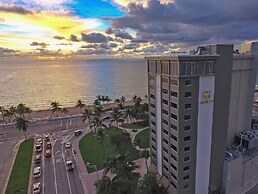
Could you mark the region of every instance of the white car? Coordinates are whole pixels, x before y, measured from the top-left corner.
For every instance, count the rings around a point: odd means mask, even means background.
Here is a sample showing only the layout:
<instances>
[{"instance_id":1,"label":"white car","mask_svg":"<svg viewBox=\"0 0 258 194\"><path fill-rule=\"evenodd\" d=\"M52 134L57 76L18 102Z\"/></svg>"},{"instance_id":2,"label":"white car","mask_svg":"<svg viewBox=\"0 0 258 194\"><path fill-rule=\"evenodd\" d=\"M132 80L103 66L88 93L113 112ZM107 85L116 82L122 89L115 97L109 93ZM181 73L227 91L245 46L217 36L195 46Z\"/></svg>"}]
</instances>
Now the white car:
<instances>
[{"instance_id":1,"label":"white car","mask_svg":"<svg viewBox=\"0 0 258 194\"><path fill-rule=\"evenodd\" d=\"M71 142L67 142L65 145L66 148L70 148L71 146Z\"/></svg>"},{"instance_id":2,"label":"white car","mask_svg":"<svg viewBox=\"0 0 258 194\"><path fill-rule=\"evenodd\" d=\"M72 162L72 161L66 161L66 166L68 171L71 170L75 169L74 168L74 166Z\"/></svg>"},{"instance_id":3,"label":"white car","mask_svg":"<svg viewBox=\"0 0 258 194\"><path fill-rule=\"evenodd\" d=\"M41 152L42 151L42 147L41 144L36 144L36 146L35 147L37 152Z\"/></svg>"},{"instance_id":4,"label":"white car","mask_svg":"<svg viewBox=\"0 0 258 194\"><path fill-rule=\"evenodd\" d=\"M42 138L38 138L40 139L37 139L37 144L42 144L43 143Z\"/></svg>"},{"instance_id":5,"label":"white car","mask_svg":"<svg viewBox=\"0 0 258 194\"><path fill-rule=\"evenodd\" d=\"M41 189L41 183L39 182L35 183L33 185L33 194L37 194L40 193Z\"/></svg>"},{"instance_id":6,"label":"white car","mask_svg":"<svg viewBox=\"0 0 258 194\"><path fill-rule=\"evenodd\" d=\"M33 178L37 178L41 176L41 167L35 167L33 171Z\"/></svg>"}]
</instances>

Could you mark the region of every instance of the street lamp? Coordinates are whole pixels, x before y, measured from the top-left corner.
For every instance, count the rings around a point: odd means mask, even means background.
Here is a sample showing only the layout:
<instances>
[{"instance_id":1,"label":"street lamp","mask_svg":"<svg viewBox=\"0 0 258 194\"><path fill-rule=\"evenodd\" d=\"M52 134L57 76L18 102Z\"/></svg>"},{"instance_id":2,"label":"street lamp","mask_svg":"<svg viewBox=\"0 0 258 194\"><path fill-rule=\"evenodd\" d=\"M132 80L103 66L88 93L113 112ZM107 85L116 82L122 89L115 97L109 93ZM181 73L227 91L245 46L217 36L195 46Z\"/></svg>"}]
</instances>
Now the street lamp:
<instances>
[{"instance_id":1,"label":"street lamp","mask_svg":"<svg viewBox=\"0 0 258 194\"><path fill-rule=\"evenodd\" d=\"M90 163L86 163L86 166L90 168L93 168L91 167L95 168L97 175L97 179L99 182L98 170L97 169L97 165L91 164Z\"/></svg>"}]
</instances>

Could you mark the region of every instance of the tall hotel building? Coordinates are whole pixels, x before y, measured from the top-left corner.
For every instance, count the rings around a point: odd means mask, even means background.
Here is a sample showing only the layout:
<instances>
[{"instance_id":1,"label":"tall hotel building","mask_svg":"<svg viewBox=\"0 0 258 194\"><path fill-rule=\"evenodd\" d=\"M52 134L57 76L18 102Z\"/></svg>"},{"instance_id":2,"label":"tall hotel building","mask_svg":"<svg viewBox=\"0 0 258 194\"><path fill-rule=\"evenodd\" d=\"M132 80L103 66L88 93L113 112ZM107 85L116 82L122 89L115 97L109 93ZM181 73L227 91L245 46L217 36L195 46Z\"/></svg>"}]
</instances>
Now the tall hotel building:
<instances>
[{"instance_id":1,"label":"tall hotel building","mask_svg":"<svg viewBox=\"0 0 258 194\"><path fill-rule=\"evenodd\" d=\"M240 178L236 180L233 176L234 172L238 170L235 164L235 159L240 158L239 164L243 169L249 166L243 162L245 155L239 148L243 148L236 139L237 135L241 132L251 130L252 109L256 75L256 70L258 55L258 43L250 43L250 44L234 46L232 45L216 45L200 47L195 51L191 51L187 54L174 56L146 57L148 68L148 86L149 102L150 136L151 164L150 169L156 173L158 179L167 189L172 194L207 194L213 191L218 191L222 193L233 193L237 190L245 189L250 182L256 178L258 179L258 158L252 156L250 160L257 160L257 165L252 166L253 170L247 172L244 170L238 175ZM232 148L231 152L228 148Z\"/></svg>"}]
</instances>

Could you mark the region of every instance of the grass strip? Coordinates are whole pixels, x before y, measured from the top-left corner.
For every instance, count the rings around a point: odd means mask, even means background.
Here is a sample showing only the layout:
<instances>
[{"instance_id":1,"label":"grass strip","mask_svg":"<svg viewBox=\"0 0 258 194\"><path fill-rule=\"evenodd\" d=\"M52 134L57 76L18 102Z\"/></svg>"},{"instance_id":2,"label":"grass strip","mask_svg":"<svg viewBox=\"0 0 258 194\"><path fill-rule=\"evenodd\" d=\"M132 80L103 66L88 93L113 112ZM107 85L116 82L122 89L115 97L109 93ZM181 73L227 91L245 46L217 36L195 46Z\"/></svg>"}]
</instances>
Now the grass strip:
<instances>
[{"instance_id":1,"label":"grass strip","mask_svg":"<svg viewBox=\"0 0 258 194\"><path fill-rule=\"evenodd\" d=\"M146 129L140 132L136 135L135 139L140 139L140 145L138 145L142 148L146 149L150 147L149 136L149 129L150 128Z\"/></svg>"},{"instance_id":2,"label":"grass strip","mask_svg":"<svg viewBox=\"0 0 258 194\"><path fill-rule=\"evenodd\" d=\"M33 139L30 139L23 141L20 146L15 160L11 174L7 187L5 194L16 194L14 193L23 194L27 194L28 189L28 185L30 173L32 157L33 147L34 141Z\"/></svg>"}]
</instances>

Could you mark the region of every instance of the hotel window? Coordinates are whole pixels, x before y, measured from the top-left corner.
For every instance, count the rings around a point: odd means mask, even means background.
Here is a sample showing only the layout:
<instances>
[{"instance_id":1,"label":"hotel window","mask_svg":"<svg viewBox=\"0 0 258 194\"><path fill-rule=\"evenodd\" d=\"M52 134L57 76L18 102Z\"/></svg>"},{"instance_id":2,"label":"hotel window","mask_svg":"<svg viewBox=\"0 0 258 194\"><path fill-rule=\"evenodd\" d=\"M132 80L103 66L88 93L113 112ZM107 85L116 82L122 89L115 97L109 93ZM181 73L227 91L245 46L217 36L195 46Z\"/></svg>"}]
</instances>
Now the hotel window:
<instances>
[{"instance_id":1,"label":"hotel window","mask_svg":"<svg viewBox=\"0 0 258 194\"><path fill-rule=\"evenodd\" d=\"M166 115L168 115L168 111L164 109L161 111Z\"/></svg>"},{"instance_id":2,"label":"hotel window","mask_svg":"<svg viewBox=\"0 0 258 194\"><path fill-rule=\"evenodd\" d=\"M162 82L164 83L168 83L168 78L166 78L162 77Z\"/></svg>"},{"instance_id":3,"label":"hotel window","mask_svg":"<svg viewBox=\"0 0 258 194\"><path fill-rule=\"evenodd\" d=\"M172 163L171 162L171 166L177 173L177 167Z\"/></svg>"},{"instance_id":4,"label":"hotel window","mask_svg":"<svg viewBox=\"0 0 258 194\"><path fill-rule=\"evenodd\" d=\"M184 136L184 140L185 142L190 141L190 136L186 136L185 138Z\"/></svg>"},{"instance_id":5,"label":"hotel window","mask_svg":"<svg viewBox=\"0 0 258 194\"><path fill-rule=\"evenodd\" d=\"M183 65L183 70L182 74L185 75L195 75L196 73L196 66L195 62L184 62L182 63Z\"/></svg>"},{"instance_id":6,"label":"hotel window","mask_svg":"<svg viewBox=\"0 0 258 194\"><path fill-rule=\"evenodd\" d=\"M171 180L171 185L175 188L173 189L177 189L177 187Z\"/></svg>"},{"instance_id":7,"label":"hotel window","mask_svg":"<svg viewBox=\"0 0 258 194\"><path fill-rule=\"evenodd\" d=\"M187 104L185 104L185 109L190 109L191 108L191 104L189 103Z\"/></svg>"},{"instance_id":8,"label":"hotel window","mask_svg":"<svg viewBox=\"0 0 258 194\"><path fill-rule=\"evenodd\" d=\"M168 105L168 101L164 99L162 99L162 102L167 105Z\"/></svg>"},{"instance_id":9,"label":"hotel window","mask_svg":"<svg viewBox=\"0 0 258 194\"><path fill-rule=\"evenodd\" d=\"M151 116L155 117L155 113L151 112Z\"/></svg>"},{"instance_id":10,"label":"hotel window","mask_svg":"<svg viewBox=\"0 0 258 194\"><path fill-rule=\"evenodd\" d=\"M156 61L148 61L149 71L150 72L156 73Z\"/></svg>"},{"instance_id":11,"label":"hotel window","mask_svg":"<svg viewBox=\"0 0 258 194\"><path fill-rule=\"evenodd\" d=\"M171 96L176 97L177 97L177 92L171 91Z\"/></svg>"},{"instance_id":12,"label":"hotel window","mask_svg":"<svg viewBox=\"0 0 258 194\"><path fill-rule=\"evenodd\" d=\"M189 175L187 175L183 177L183 180L189 180L190 176L189 178Z\"/></svg>"},{"instance_id":13,"label":"hotel window","mask_svg":"<svg viewBox=\"0 0 258 194\"><path fill-rule=\"evenodd\" d=\"M175 125L171 123L171 128L176 131L177 131L177 126L175 126Z\"/></svg>"},{"instance_id":14,"label":"hotel window","mask_svg":"<svg viewBox=\"0 0 258 194\"><path fill-rule=\"evenodd\" d=\"M178 85L178 80L172 79L170 79L171 86L172 85Z\"/></svg>"},{"instance_id":15,"label":"hotel window","mask_svg":"<svg viewBox=\"0 0 258 194\"><path fill-rule=\"evenodd\" d=\"M171 175L177 182L177 176L173 173L171 171Z\"/></svg>"},{"instance_id":16,"label":"hotel window","mask_svg":"<svg viewBox=\"0 0 258 194\"><path fill-rule=\"evenodd\" d=\"M191 95L192 97L191 92L185 92L185 97L191 97Z\"/></svg>"},{"instance_id":17,"label":"hotel window","mask_svg":"<svg viewBox=\"0 0 258 194\"><path fill-rule=\"evenodd\" d=\"M208 62L202 62L200 65L200 74L202 75L213 74L214 72L214 62L210 61L206 61Z\"/></svg>"},{"instance_id":18,"label":"hotel window","mask_svg":"<svg viewBox=\"0 0 258 194\"><path fill-rule=\"evenodd\" d=\"M183 169L183 171L187 171L191 168L189 166L185 166Z\"/></svg>"},{"instance_id":19,"label":"hotel window","mask_svg":"<svg viewBox=\"0 0 258 194\"><path fill-rule=\"evenodd\" d=\"M153 104L150 105L152 106L150 107L155 108L155 105Z\"/></svg>"},{"instance_id":20,"label":"hotel window","mask_svg":"<svg viewBox=\"0 0 258 194\"><path fill-rule=\"evenodd\" d=\"M175 141L177 142L177 137L172 134L171 133L171 138Z\"/></svg>"},{"instance_id":21,"label":"hotel window","mask_svg":"<svg viewBox=\"0 0 258 194\"><path fill-rule=\"evenodd\" d=\"M183 187L184 191L185 190L189 188L189 184L185 185Z\"/></svg>"},{"instance_id":22,"label":"hotel window","mask_svg":"<svg viewBox=\"0 0 258 194\"><path fill-rule=\"evenodd\" d=\"M152 93L150 96L150 98L155 99L155 97Z\"/></svg>"},{"instance_id":23,"label":"hotel window","mask_svg":"<svg viewBox=\"0 0 258 194\"><path fill-rule=\"evenodd\" d=\"M176 115L172 113L171 114L171 118L175 119L176 121L177 119L177 115Z\"/></svg>"},{"instance_id":24,"label":"hotel window","mask_svg":"<svg viewBox=\"0 0 258 194\"><path fill-rule=\"evenodd\" d=\"M153 75L149 75L149 80L155 80L155 77Z\"/></svg>"},{"instance_id":25,"label":"hotel window","mask_svg":"<svg viewBox=\"0 0 258 194\"><path fill-rule=\"evenodd\" d=\"M156 151L156 147L152 145L152 149L155 151Z\"/></svg>"},{"instance_id":26,"label":"hotel window","mask_svg":"<svg viewBox=\"0 0 258 194\"><path fill-rule=\"evenodd\" d=\"M163 134L164 132L167 136L168 135L168 131L165 129L163 129Z\"/></svg>"},{"instance_id":27,"label":"hotel window","mask_svg":"<svg viewBox=\"0 0 258 194\"><path fill-rule=\"evenodd\" d=\"M171 107L175 109L177 109L177 104L172 102L171 103Z\"/></svg>"},{"instance_id":28,"label":"hotel window","mask_svg":"<svg viewBox=\"0 0 258 194\"><path fill-rule=\"evenodd\" d=\"M168 160L164 155L163 159L168 163Z\"/></svg>"},{"instance_id":29,"label":"hotel window","mask_svg":"<svg viewBox=\"0 0 258 194\"><path fill-rule=\"evenodd\" d=\"M168 179L168 177L165 173L164 176L167 181ZM168 173L168 170L167 171Z\"/></svg>"},{"instance_id":30,"label":"hotel window","mask_svg":"<svg viewBox=\"0 0 258 194\"><path fill-rule=\"evenodd\" d=\"M156 143L155 137L154 139L152 136L152 141Z\"/></svg>"},{"instance_id":31,"label":"hotel window","mask_svg":"<svg viewBox=\"0 0 258 194\"><path fill-rule=\"evenodd\" d=\"M166 89L162 89L162 93L164 94L168 94L168 90Z\"/></svg>"},{"instance_id":32,"label":"hotel window","mask_svg":"<svg viewBox=\"0 0 258 194\"><path fill-rule=\"evenodd\" d=\"M185 80L185 85L188 86L192 85L192 80Z\"/></svg>"},{"instance_id":33,"label":"hotel window","mask_svg":"<svg viewBox=\"0 0 258 194\"><path fill-rule=\"evenodd\" d=\"M169 61L161 61L162 65L162 74L167 74L168 76L169 72Z\"/></svg>"},{"instance_id":34,"label":"hotel window","mask_svg":"<svg viewBox=\"0 0 258 194\"><path fill-rule=\"evenodd\" d=\"M156 123L153 121L151 121L151 124L154 126L156 126Z\"/></svg>"},{"instance_id":35,"label":"hotel window","mask_svg":"<svg viewBox=\"0 0 258 194\"><path fill-rule=\"evenodd\" d=\"M152 158L153 156L156 160L156 155L153 153L152 152Z\"/></svg>"},{"instance_id":36,"label":"hotel window","mask_svg":"<svg viewBox=\"0 0 258 194\"><path fill-rule=\"evenodd\" d=\"M184 131L188 131L192 129L191 128L190 126L185 126L184 129Z\"/></svg>"},{"instance_id":37,"label":"hotel window","mask_svg":"<svg viewBox=\"0 0 258 194\"><path fill-rule=\"evenodd\" d=\"M164 119L163 120L163 124L168 125L168 121Z\"/></svg>"},{"instance_id":38,"label":"hotel window","mask_svg":"<svg viewBox=\"0 0 258 194\"><path fill-rule=\"evenodd\" d=\"M164 137L163 140L163 141L167 146L168 144L168 139L167 141Z\"/></svg>"},{"instance_id":39,"label":"hotel window","mask_svg":"<svg viewBox=\"0 0 258 194\"><path fill-rule=\"evenodd\" d=\"M152 133L155 134L156 134L156 131L152 129Z\"/></svg>"},{"instance_id":40,"label":"hotel window","mask_svg":"<svg viewBox=\"0 0 258 194\"><path fill-rule=\"evenodd\" d=\"M171 158L175 161L177 162L177 157L175 156L171 153Z\"/></svg>"},{"instance_id":41,"label":"hotel window","mask_svg":"<svg viewBox=\"0 0 258 194\"><path fill-rule=\"evenodd\" d=\"M168 150L164 147L163 148L164 152L168 154Z\"/></svg>"},{"instance_id":42,"label":"hotel window","mask_svg":"<svg viewBox=\"0 0 258 194\"><path fill-rule=\"evenodd\" d=\"M177 147L175 145L171 144L171 148L176 152L177 152Z\"/></svg>"},{"instance_id":43,"label":"hotel window","mask_svg":"<svg viewBox=\"0 0 258 194\"><path fill-rule=\"evenodd\" d=\"M185 122L186 121L191 119L191 115L185 115L184 118Z\"/></svg>"},{"instance_id":44,"label":"hotel window","mask_svg":"<svg viewBox=\"0 0 258 194\"><path fill-rule=\"evenodd\" d=\"M190 151L190 146L186 146L188 147L184 147L184 152Z\"/></svg>"},{"instance_id":45,"label":"hotel window","mask_svg":"<svg viewBox=\"0 0 258 194\"><path fill-rule=\"evenodd\" d=\"M190 160L190 156L188 156L184 158L184 162L186 162Z\"/></svg>"}]
</instances>

